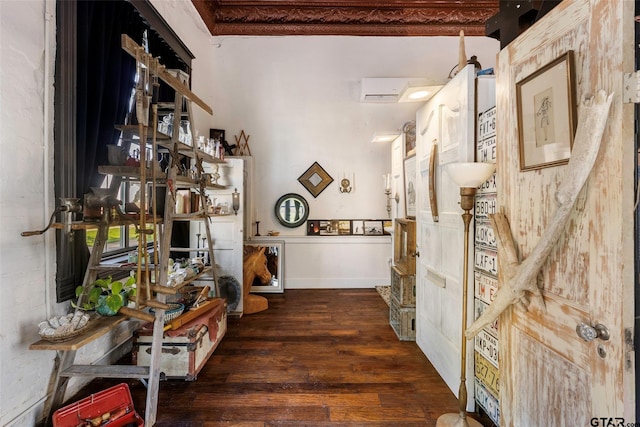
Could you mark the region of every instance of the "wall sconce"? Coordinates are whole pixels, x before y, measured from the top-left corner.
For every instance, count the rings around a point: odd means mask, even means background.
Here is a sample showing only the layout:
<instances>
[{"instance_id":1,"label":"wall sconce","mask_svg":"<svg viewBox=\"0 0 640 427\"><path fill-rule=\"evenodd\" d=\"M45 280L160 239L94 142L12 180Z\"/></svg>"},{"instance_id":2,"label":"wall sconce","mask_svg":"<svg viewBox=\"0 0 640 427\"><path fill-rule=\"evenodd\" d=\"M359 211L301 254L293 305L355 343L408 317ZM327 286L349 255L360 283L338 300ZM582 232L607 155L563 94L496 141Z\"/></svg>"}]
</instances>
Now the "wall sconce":
<instances>
[{"instance_id":1,"label":"wall sconce","mask_svg":"<svg viewBox=\"0 0 640 427\"><path fill-rule=\"evenodd\" d=\"M389 173L382 175L383 179L384 188L384 192L386 196L386 208L389 218L391 218L392 205L391 200L394 199L391 195L391 178Z\"/></svg>"},{"instance_id":2,"label":"wall sconce","mask_svg":"<svg viewBox=\"0 0 640 427\"><path fill-rule=\"evenodd\" d=\"M460 384L458 393L459 407L459 413L448 413L442 415L437 419L436 427L461 426L481 427L480 423L473 419L466 417L467 396L466 377L466 338L464 333L467 326L467 310L469 247L469 227L473 214L469 212L474 208L477 187L487 180L495 170L495 164L487 163L454 163L446 165L446 171L455 183L460 187L461 207L463 211L462 217L464 224L463 285L462 291L461 354L461 365Z\"/></svg>"},{"instance_id":3,"label":"wall sconce","mask_svg":"<svg viewBox=\"0 0 640 427\"><path fill-rule=\"evenodd\" d=\"M343 172L343 177L340 182L339 192L342 193L351 193L355 188L355 174L353 174L352 180L349 180Z\"/></svg>"},{"instance_id":4,"label":"wall sconce","mask_svg":"<svg viewBox=\"0 0 640 427\"><path fill-rule=\"evenodd\" d=\"M234 212L235 216L237 213L240 208L240 195L237 190L237 188L235 188L233 193L232 194L232 208Z\"/></svg>"}]
</instances>

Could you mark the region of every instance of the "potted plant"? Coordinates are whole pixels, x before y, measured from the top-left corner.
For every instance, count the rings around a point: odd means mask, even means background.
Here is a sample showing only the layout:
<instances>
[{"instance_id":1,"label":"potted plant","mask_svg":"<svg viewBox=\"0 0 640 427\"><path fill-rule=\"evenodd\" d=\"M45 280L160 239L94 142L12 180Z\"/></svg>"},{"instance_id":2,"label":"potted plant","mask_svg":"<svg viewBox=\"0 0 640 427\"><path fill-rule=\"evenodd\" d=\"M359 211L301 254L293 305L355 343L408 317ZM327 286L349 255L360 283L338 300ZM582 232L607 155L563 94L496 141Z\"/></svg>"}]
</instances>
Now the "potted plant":
<instances>
[{"instance_id":1,"label":"potted plant","mask_svg":"<svg viewBox=\"0 0 640 427\"><path fill-rule=\"evenodd\" d=\"M136 292L135 282L136 284L135 276L131 275L124 282L119 280L114 281L111 276L104 279L98 279L92 283L88 290L87 294L83 286L76 287L76 295L78 298L78 307L84 310L96 310L100 315L112 316L116 314L123 306L127 304L129 299L135 296Z\"/></svg>"}]
</instances>

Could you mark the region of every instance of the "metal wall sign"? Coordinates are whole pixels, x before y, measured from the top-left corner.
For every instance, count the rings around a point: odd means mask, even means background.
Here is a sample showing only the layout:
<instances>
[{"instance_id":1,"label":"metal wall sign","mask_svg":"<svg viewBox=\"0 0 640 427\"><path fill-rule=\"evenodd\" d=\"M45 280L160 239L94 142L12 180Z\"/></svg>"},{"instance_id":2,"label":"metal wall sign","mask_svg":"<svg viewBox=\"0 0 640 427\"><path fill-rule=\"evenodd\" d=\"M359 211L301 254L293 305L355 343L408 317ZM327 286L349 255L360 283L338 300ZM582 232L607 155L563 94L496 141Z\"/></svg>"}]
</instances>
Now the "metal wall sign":
<instances>
[{"instance_id":1,"label":"metal wall sign","mask_svg":"<svg viewBox=\"0 0 640 427\"><path fill-rule=\"evenodd\" d=\"M478 299L474 299L474 311L475 319L479 318L482 313L490 306L486 303ZM499 323L499 318L484 328L486 331L498 339Z\"/></svg>"},{"instance_id":2,"label":"metal wall sign","mask_svg":"<svg viewBox=\"0 0 640 427\"><path fill-rule=\"evenodd\" d=\"M490 222L483 220L477 220L475 224L475 244L477 245L486 246L497 250L497 242L495 233L492 226Z\"/></svg>"},{"instance_id":3,"label":"metal wall sign","mask_svg":"<svg viewBox=\"0 0 640 427\"><path fill-rule=\"evenodd\" d=\"M498 266L497 251L495 250L483 247L476 247L474 262L475 268L480 270L489 274L497 277L497 270Z\"/></svg>"},{"instance_id":4,"label":"metal wall sign","mask_svg":"<svg viewBox=\"0 0 640 427\"><path fill-rule=\"evenodd\" d=\"M475 350L487 359L491 363L497 368L498 366L498 339L490 334L486 330L482 329L474 338L475 342Z\"/></svg>"},{"instance_id":5,"label":"metal wall sign","mask_svg":"<svg viewBox=\"0 0 640 427\"><path fill-rule=\"evenodd\" d=\"M490 214L495 214L497 211L497 194L493 193L487 194L481 194L476 196L475 207L475 215L476 219L488 220Z\"/></svg>"},{"instance_id":6,"label":"metal wall sign","mask_svg":"<svg viewBox=\"0 0 640 427\"><path fill-rule=\"evenodd\" d=\"M475 285L475 298L477 298L488 304L492 303L495 297L498 287L498 282L496 278L482 273L478 271L474 271Z\"/></svg>"},{"instance_id":7,"label":"metal wall sign","mask_svg":"<svg viewBox=\"0 0 640 427\"><path fill-rule=\"evenodd\" d=\"M476 378L475 383L475 399L478 404L482 407L489 417L498 427L499 425L500 417L500 413L499 404L498 400L490 394L484 386Z\"/></svg>"},{"instance_id":8,"label":"metal wall sign","mask_svg":"<svg viewBox=\"0 0 640 427\"><path fill-rule=\"evenodd\" d=\"M499 399L499 370L486 359L478 353L474 353L475 359L475 376L493 397L497 400Z\"/></svg>"}]
</instances>

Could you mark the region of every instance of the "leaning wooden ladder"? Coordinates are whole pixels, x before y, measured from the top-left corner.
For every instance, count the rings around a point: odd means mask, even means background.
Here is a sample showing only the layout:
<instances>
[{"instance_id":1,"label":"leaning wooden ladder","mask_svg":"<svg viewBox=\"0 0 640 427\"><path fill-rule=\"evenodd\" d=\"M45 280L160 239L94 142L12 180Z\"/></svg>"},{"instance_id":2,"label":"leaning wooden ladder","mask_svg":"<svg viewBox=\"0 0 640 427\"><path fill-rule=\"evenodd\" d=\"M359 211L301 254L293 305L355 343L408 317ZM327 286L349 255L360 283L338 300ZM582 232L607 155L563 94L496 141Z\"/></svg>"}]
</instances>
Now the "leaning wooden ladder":
<instances>
[{"instance_id":1,"label":"leaning wooden ladder","mask_svg":"<svg viewBox=\"0 0 640 427\"><path fill-rule=\"evenodd\" d=\"M198 151L194 144L187 146L178 140L182 106L186 104L188 117L191 118L191 102L194 102L210 114L212 109L188 89L186 79L173 76L161 64L126 35L122 35L122 48L136 59L139 70L143 67L145 76L139 84L137 95L137 111L139 126L119 126L124 138L133 139L134 134L138 134L140 146L140 166L138 174L125 167L102 167L100 172L113 175L115 185L119 185L123 176L139 178L141 192L140 199L144 202L147 182L146 151L147 141L151 138L154 160L159 144L171 152L171 164L166 176L158 177L152 161L151 180L154 188L159 181L165 181L166 187L163 226L164 230L160 233L160 245L156 247L158 219L154 202L152 221L148 221L145 209L141 209L137 230L139 234L136 309L122 307L121 314L111 317L102 317L94 320L82 335L63 342L38 341L29 347L35 350L54 350L58 352L50 385L51 396L45 404L44 414L49 422L52 409L58 408L63 403L69 378L76 376L116 378L135 378L148 381L145 414L145 425L152 426L156 423L160 375L160 358L162 347L164 320L164 313L167 308L167 297L179 293L179 287L211 274L216 297L220 295L216 271L212 237L207 212L205 188L224 188L206 184L201 166L203 159L211 163L220 161ZM155 323L151 347L150 366L110 365L74 365L77 350L104 335L126 320L128 316ZM196 276L178 286L168 286L168 268L170 251L182 250L191 253L191 248L171 248L173 221L204 220L207 239L210 265ZM147 93L151 78L161 79L175 90L174 133L169 139L165 134L161 143L157 142L157 106L152 103L153 112L150 126L148 120L150 94ZM72 229L97 228L97 233L83 282L85 288L90 287L97 277L100 270L114 267L100 265L110 226L132 223L126 216L121 216L126 222L112 220L109 214L96 224L74 223ZM193 214L180 214L175 212L175 190L179 187L197 187L200 193L201 209ZM191 180L178 176L178 155L186 155L194 160L199 169L198 180ZM147 235L153 235L155 260L152 264L147 257ZM155 316L142 310L149 307L155 308ZM150 127L153 138L149 136Z\"/></svg>"}]
</instances>

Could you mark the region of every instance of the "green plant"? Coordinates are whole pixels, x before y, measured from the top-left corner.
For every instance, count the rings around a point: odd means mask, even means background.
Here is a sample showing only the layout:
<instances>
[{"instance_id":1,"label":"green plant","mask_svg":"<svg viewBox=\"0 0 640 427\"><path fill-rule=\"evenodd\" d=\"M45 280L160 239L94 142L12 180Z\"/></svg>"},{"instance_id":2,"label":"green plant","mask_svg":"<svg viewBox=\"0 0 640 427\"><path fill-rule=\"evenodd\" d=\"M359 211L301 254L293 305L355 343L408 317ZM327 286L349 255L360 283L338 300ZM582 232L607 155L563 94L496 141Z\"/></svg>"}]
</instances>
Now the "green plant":
<instances>
[{"instance_id":1,"label":"green plant","mask_svg":"<svg viewBox=\"0 0 640 427\"><path fill-rule=\"evenodd\" d=\"M75 307L79 307L85 310L92 310L97 309L99 313L104 314L108 312L117 313L120 308L126 304L128 300L136 295L136 281L135 276L131 275L123 282L119 280L113 281L112 276L102 279L97 279L86 289L82 286L78 286L76 290L77 304L71 304Z\"/></svg>"}]
</instances>

